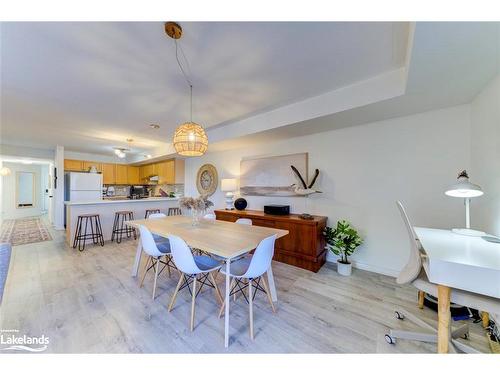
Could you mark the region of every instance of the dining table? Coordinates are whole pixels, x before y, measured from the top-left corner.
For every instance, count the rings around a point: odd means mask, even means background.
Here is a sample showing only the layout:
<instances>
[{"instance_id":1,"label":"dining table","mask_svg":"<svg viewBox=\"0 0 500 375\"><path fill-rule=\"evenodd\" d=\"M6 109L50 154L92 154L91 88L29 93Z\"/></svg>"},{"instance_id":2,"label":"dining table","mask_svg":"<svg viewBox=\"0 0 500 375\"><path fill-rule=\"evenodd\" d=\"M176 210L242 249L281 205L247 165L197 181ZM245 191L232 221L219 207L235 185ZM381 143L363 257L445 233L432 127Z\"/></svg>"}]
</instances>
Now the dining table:
<instances>
[{"instance_id":1,"label":"dining table","mask_svg":"<svg viewBox=\"0 0 500 375\"><path fill-rule=\"evenodd\" d=\"M277 239L288 235L287 230L234 223L225 221L204 219L193 221L192 217L181 215L163 217L162 218L146 219L126 221L126 225L137 228L142 225L152 233L165 238L172 234L181 238L191 247L218 257L223 260L225 269L225 311L224 334L224 344L227 349L229 345L230 270L232 261L249 253L256 248L262 240L275 234ZM142 244L139 238L132 270L132 276L137 278L142 255ZM270 294L273 301L277 301L276 287L272 270L272 266L270 266L267 273Z\"/></svg>"}]
</instances>

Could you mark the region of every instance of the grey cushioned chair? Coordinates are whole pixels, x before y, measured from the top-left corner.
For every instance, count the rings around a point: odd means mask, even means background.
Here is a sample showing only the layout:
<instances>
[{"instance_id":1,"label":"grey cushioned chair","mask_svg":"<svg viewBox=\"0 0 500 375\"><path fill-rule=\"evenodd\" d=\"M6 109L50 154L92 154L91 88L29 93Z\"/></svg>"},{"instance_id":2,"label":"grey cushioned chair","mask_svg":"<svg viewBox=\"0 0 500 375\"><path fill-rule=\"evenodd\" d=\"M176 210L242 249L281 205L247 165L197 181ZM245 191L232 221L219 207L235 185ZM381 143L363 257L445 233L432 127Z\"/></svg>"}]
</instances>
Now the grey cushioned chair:
<instances>
[{"instance_id":1,"label":"grey cushioned chair","mask_svg":"<svg viewBox=\"0 0 500 375\"><path fill-rule=\"evenodd\" d=\"M11 244L7 243L0 243L0 306L2 302L3 294L9 268L11 253Z\"/></svg>"},{"instance_id":2,"label":"grey cushioned chair","mask_svg":"<svg viewBox=\"0 0 500 375\"><path fill-rule=\"evenodd\" d=\"M437 285L432 283L428 280L422 265L422 258L425 258L425 249L423 249L418 239L402 204L398 200L397 204L409 236L410 242L410 255L407 264L400 273L396 280L398 284L411 284L419 291L433 295L437 295ZM437 342L437 329L422 320L416 316L401 309L395 313L398 319L402 319L407 318L429 332L422 332L395 330L390 330L389 334L385 335L386 341L391 344L395 343L397 338L429 342ZM485 296L457 289L451 289L451 302L486 312L500 314L500 300L495 298ZM468 337L468 325L464 324L450 331L450 340L453 345L450 345L450 351L454 351L455 348L466 353L479 353L477 350L457 340L460 337Z\"/></svg>"}]
</instances>

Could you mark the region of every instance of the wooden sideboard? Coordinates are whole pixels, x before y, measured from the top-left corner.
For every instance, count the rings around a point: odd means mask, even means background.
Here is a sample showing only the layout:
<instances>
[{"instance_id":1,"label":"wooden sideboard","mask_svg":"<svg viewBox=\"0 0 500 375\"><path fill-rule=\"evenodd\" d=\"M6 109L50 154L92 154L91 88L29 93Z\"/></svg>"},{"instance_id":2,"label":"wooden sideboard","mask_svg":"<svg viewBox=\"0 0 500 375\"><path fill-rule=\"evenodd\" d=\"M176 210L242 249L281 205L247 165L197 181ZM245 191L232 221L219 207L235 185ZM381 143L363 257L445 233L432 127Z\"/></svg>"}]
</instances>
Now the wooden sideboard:
<instances>
[{"instance_id":1,"label":"wooden sideboard","mask_svg":"<svg viewBox=\"0 0 500 375\"><path fill-rule=\"evenodd\" d=\"M327 217L321 216L316 216L311 220L307 220L301 219L297 214L283 215L272 215L266 214L262 211L250 210L215 210L217 220L221 220L234 222L239 218L248 218L252 220L253 225L289 230L288 235L276 241L275 249L274 260L278 261L312 271L317 272L326 261L325 241L323 236L323 232L327 222Z\"/></svg>"}]
</instances>

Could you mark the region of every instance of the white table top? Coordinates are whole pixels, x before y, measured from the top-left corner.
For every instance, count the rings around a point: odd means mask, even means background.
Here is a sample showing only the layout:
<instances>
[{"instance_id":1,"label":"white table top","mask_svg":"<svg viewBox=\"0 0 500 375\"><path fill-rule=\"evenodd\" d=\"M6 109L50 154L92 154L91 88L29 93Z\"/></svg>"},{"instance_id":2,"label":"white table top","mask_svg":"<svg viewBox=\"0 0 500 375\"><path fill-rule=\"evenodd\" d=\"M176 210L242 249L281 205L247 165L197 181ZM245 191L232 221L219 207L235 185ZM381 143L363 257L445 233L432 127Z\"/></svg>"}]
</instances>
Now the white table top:
<instances>
[{"instance_id":1,"label":"white table top","mask_svg":"<svg viewBox=\"0 0 500 375\"><path fill-rule=\"evenodd\" d=\"M424 267L431 282L490 296L500 298L500 244L486 241L480 237L476 237L460 235L448 230L414 227L415 231L427 255L427 261L424 261Z\"/></svg>"}]
</instances>

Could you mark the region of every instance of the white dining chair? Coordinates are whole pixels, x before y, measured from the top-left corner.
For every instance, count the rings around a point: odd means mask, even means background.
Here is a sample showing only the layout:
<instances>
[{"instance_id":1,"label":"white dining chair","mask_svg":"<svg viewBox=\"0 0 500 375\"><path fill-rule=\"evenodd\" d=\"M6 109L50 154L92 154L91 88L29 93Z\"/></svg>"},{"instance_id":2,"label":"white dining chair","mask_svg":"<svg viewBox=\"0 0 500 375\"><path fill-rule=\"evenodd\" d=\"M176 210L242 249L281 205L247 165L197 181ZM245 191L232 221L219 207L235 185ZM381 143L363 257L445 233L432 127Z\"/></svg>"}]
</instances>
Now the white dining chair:
<instances>
[{"instance_id":1,"label":"white dining chair","mask_svg":"<svg viewBox=\"0 0 500 375\"><path fill-rule=\"evenodd\" d=\"M252 220L247 218L240 218L236 220L235 223L239 224L248 225L252 225Z\"/></svg>"},{"instance_id":2,"label":"white dining chair","mask_svg":"<svg viewBox=\"0 0 500 375\"><path fill-rule=\"evenodd\" d=\"M253 322L253 301L258 290L265 293L271 306L273 312L276 312L265 277L262 277L270 267L274 253L274 249L276 238L276 234L262 240L257 247L252 257L248 258L243 258L231 263L230 268L230 278L232 279L230 285L230 291L229 295L233 296L237 293L241 293L249 305L249 330L252 341L254 337ZM222 316L226 302L223 302L219 312L219 318ZM244 294L245 289L248 289L248 297ZM221 267L221 273L225 274L225 269Z\"/></svg>"},{"instance_id":3,"label":"white dining chair","mask_svg":"<svg viewBox=\"0 0 500 375\"><path fill-rule=\"evenodd\" d=\"M166 267L170 278L171 274L170 268L176 269L172 261L170 245L168 241L164 242L156 242L151 232L144 226L140 225L139 227L141 244L143 251L145 251L148 256L148 260L146 263L143 276L140 283L140 287L142 288L146 275L152 268L155 273L153 287L152 298L154 301L158 276Z\"/></svg>"},{"instance_id":4,"label":"white dining chair","mask_svg":"<svg viewBox=\"0 0 500 375\"><path fill-rule=\"evenodd\" d=\"M212 213L208 213L204 215L203 218L207 220L216 220L216 215Z\"/></svg>"},{"instance_id":5,"label":"white dining chair","mask_svg":"<svg viewBox=\"0 0 500 375\"><path fill-rule=\"evenodd\" d=\"M418 241L410 221L402 204L398 200L397 205L405 225L410 243L410 254L407 263L398 276L396 280L397 284L411 284L420 291L435 296L437 295L437 285L428 280L422 265L422 258L425 258L425 250ZM386 341L391 344L395 344L397 338L428 342L437 342L437 329L416 316L400 308L396 313L396 318L402 320L406 318L428 331L428 333L411 331L395 330L391 329L389 333L385 335ZM454 303L483 311L500 314L500 300L493 298L457 289L451 289L451 302ZM468 338L469 329L466 323L453 330L450 330L450 340L453 345L449 345L451 350L457 349L466 353L480 353L475 349L458 340L459 337Z\"/></svg>"},{"instance_id":6,"label":"white dining chair","mask_svg":"<svg viewBox=\"0 0 500 375\"><path fill-rule=\"evenodd\" d=\"M0 243L0 305L1 307L4 289L6 282L9 269L12 247L10 243Z\"/></svg>"},{"instance_id":7,"label":"white dining chair","mask_svg":"<svg viewBox=\"0 0 500 375\"><path fill-rule=\"evenodd\" d=\"M149 219L153 219L151 220L159 219L167 217L167 215L163 213L152 213L146 218ZM164 237L154 234L153 233L153 237L156 243L167 242L168 242L168 239Z\"/></svg>"},{"instance_id":8,"label":"white dining chair","mask_svg":"<svg viewBox=\"0 0 500 375\"><path fill-rule=\"evenodd\" d=\"M181 273L179 280L168 308L169 313L173 309L178 292L187 287L192 296L191 301L191 312L190 329L192 332L194 328L195 310L195 301L197 296L201 291L204 286L213 287L217 298L222 305L222 297L220 291L214 278L212 272L216 271L221 267L222 263L210 257L201 255L193 256L190 248L182 238L172 235L168 236L171 247L171 250L174 262L177 268ZM199 289L197 289L197 283L201 283Z\"/></svg>"}]
</instances>

